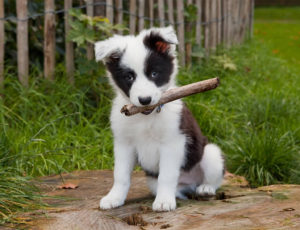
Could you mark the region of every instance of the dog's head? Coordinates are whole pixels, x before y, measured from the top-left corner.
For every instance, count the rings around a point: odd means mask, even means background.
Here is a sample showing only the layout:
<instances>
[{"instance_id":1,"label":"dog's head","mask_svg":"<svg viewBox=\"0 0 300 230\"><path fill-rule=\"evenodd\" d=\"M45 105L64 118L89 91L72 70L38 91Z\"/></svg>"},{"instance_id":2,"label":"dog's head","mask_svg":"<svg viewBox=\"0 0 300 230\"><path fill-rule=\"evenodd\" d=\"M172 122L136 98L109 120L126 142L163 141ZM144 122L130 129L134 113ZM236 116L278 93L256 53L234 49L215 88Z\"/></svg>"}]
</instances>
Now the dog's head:
<instances>
[{"instance_id":1,"label":"dog's head","mask_svg":"<svg viewBox=\"0 0 300 230\"><path fill-rule=\"evenodd\" d=\"M137 106L150 105L156 104L159 100L163 92L175 84L175 77L177 73L176 45L178 41L174 30L171 26L163 28L154 28L142 31L138 36L122 36L116 35L106 40L95 43L95 55L97 61L103 60L107 67L112 84L118 92L122 93L125 97L129 98L130 102Z\"/></svg>"}]
</instances>

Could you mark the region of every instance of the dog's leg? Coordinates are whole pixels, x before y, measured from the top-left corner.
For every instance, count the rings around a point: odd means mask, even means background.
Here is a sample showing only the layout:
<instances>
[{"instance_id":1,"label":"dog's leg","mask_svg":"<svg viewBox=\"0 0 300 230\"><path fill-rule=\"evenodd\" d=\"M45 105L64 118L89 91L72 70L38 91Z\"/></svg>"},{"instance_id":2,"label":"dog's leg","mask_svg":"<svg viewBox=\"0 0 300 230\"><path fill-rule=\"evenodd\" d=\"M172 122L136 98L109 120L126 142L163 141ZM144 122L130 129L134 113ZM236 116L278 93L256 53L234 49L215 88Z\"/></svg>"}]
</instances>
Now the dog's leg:
<instances>
[{"instance_id":1,"label":"dog's leg","mask_svg":"<svg viewBox=\"0 0 300 230\"><path fill-rule=\"evenodd\" d=\"M106 196L101 199L100 204L100 209L109 209L117 207L123 205L127 195L130 185L130 181L131 173L135 164L135 158L134 151L133 147L122 141L115 140L114 145L115 166L114 167L114 183L112 188Z\"/></svg>"},{"instance_id":2,"label":"dog's leg","mask_svg":"<svg viewBox=\"0 0 300 230\"><path fill-rule=\"evenodd\" d=\"M153 210L158 211L168 211L176 209L176 200L175 198L178 180L180 172L180 168L183 161L184 153L184 138L179 138L171 143L163 145L160 150L159 174L156 195L157 193L155 200L153 204Z\"/></svg>"},{"instance_id":3,"label":"dog's leg","mask_svg":"<svg viewBox=\"0 0 300 230\"><path fill-rule=\"evenodd\" d=\"M203 171L204 175L204 179L202 184L197 187L196 192L199 195L215 195L216 189L218 189L222 183L224 170L224 161L222 155L221 150L217 145L211 144L209 144L204 147L204 152L200 165Z\"/></svg>"}]
</instances>

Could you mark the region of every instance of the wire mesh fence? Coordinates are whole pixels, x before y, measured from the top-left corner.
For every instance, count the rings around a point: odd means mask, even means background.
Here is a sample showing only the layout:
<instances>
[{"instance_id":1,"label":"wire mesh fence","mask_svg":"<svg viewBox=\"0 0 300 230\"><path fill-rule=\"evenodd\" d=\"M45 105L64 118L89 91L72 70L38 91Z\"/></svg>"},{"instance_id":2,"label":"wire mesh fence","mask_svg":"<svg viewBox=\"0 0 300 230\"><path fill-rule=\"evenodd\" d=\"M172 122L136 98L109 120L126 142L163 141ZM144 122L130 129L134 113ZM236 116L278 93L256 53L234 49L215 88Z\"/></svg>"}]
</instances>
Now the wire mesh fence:
<instances>
[{"instance_id":1,"label":"wire mesh fence","mask_svg":"<svg viewBox=\"0 0 300 230\"><path fill-rule=\"evenodd\" d=\"M25 86L28 85L28 78L29 72L28 63L30 48L28 44L28 21L43 18L44 22L44 76L50 80L54 79L55 59L55 28L56 26L55 15L64 15L65 32L67 33L70 29L68 21L68 14L71 9L79 9L85 12L90 16L103 16L109 19L111 23L128 25L130 34L135 34L145 28L156 26L163 26L172 25L176 28L179 41L178 50L180 62L181 66L190 65L193 47L196 46L204 50L206 57L215 50L218 45L222 44L228 48L233 44L240 43L248 36L252 34L254 0L146 0L132 0L128 1L116 0L86 0L77 6L73 6L73 0L64 0L64 9L55 9L55 0L44 0L45 7L43 12L28 14L28 0L16 0L17 15L13 15L5 16L5 10L4 0L0 0L0 84L2 84L4 76L4 55L5 35L4 22L14 22L17 26L17 50L18 74L20 82ZM74 83L74 48L72 43L66 40L65 43L66 68L70 82ZM87 55L89 59L93 59L93 46L89 45L87 49ZM194 9L194 15L189 15L189 9ZM191 33L195 38L190 39Z\"/></svg>"}]
</instances>

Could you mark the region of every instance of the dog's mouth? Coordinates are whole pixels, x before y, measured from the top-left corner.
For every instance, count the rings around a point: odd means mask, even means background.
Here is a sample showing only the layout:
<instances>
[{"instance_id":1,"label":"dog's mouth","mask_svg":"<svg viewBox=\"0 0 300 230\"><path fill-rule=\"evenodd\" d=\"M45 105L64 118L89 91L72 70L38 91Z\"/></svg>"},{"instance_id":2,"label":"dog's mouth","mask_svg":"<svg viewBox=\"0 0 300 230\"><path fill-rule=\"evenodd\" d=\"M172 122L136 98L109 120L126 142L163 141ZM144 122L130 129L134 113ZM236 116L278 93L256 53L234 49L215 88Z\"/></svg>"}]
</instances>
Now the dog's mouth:
<instances>
[{"instance_id":1,"label":"dog's mouth","mask_svg":"<svg viewBox=\"0 0 300 230\"><path fill-rule=\"evenodd\" d=\"M152 113L154 109L150 109L148 110L147 110L143 112L140 113L143 113L141 114L148 115Z\"/></svg>"}]
</instances>

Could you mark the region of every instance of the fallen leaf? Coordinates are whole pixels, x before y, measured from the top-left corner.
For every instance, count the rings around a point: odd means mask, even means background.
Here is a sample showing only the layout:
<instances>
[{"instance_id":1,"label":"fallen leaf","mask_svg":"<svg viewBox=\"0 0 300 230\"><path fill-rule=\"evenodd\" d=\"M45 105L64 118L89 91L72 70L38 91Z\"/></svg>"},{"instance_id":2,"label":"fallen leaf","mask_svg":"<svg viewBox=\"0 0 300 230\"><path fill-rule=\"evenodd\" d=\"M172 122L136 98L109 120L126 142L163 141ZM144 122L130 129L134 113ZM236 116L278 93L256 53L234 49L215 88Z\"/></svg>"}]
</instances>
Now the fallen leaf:
<instances>
[{"instance_id":1,"label":"fallen leaf","mask_svg":"<svg viewBox=\"0 0 300 230\"><path fill-rule=\"evenodd\" d=\"M289 211L294 211L296 209L292 208L285 208L280 212Z\"/></svg>"},{"instance_id":2,"label":"fallen leaf","mask_svg":"<svg viewBox=\"0 0 300 230\"><path fill-rule=\"evenodd\" d=\"M251 71L251 68L249 67L245 67L245 70L247 73Z\"/></svg>"},{"instance_id":3,"label":"fallen leaf","mask_svg":"<svg viewBox=\"0 0 300 230\"><path fill-rule=\"evenodd\" d=\"M56 188L63 189L75 189L79 187L78 185L71 183L66 183L64 184L59 186Z\"/></svg>"}]
</instances>

